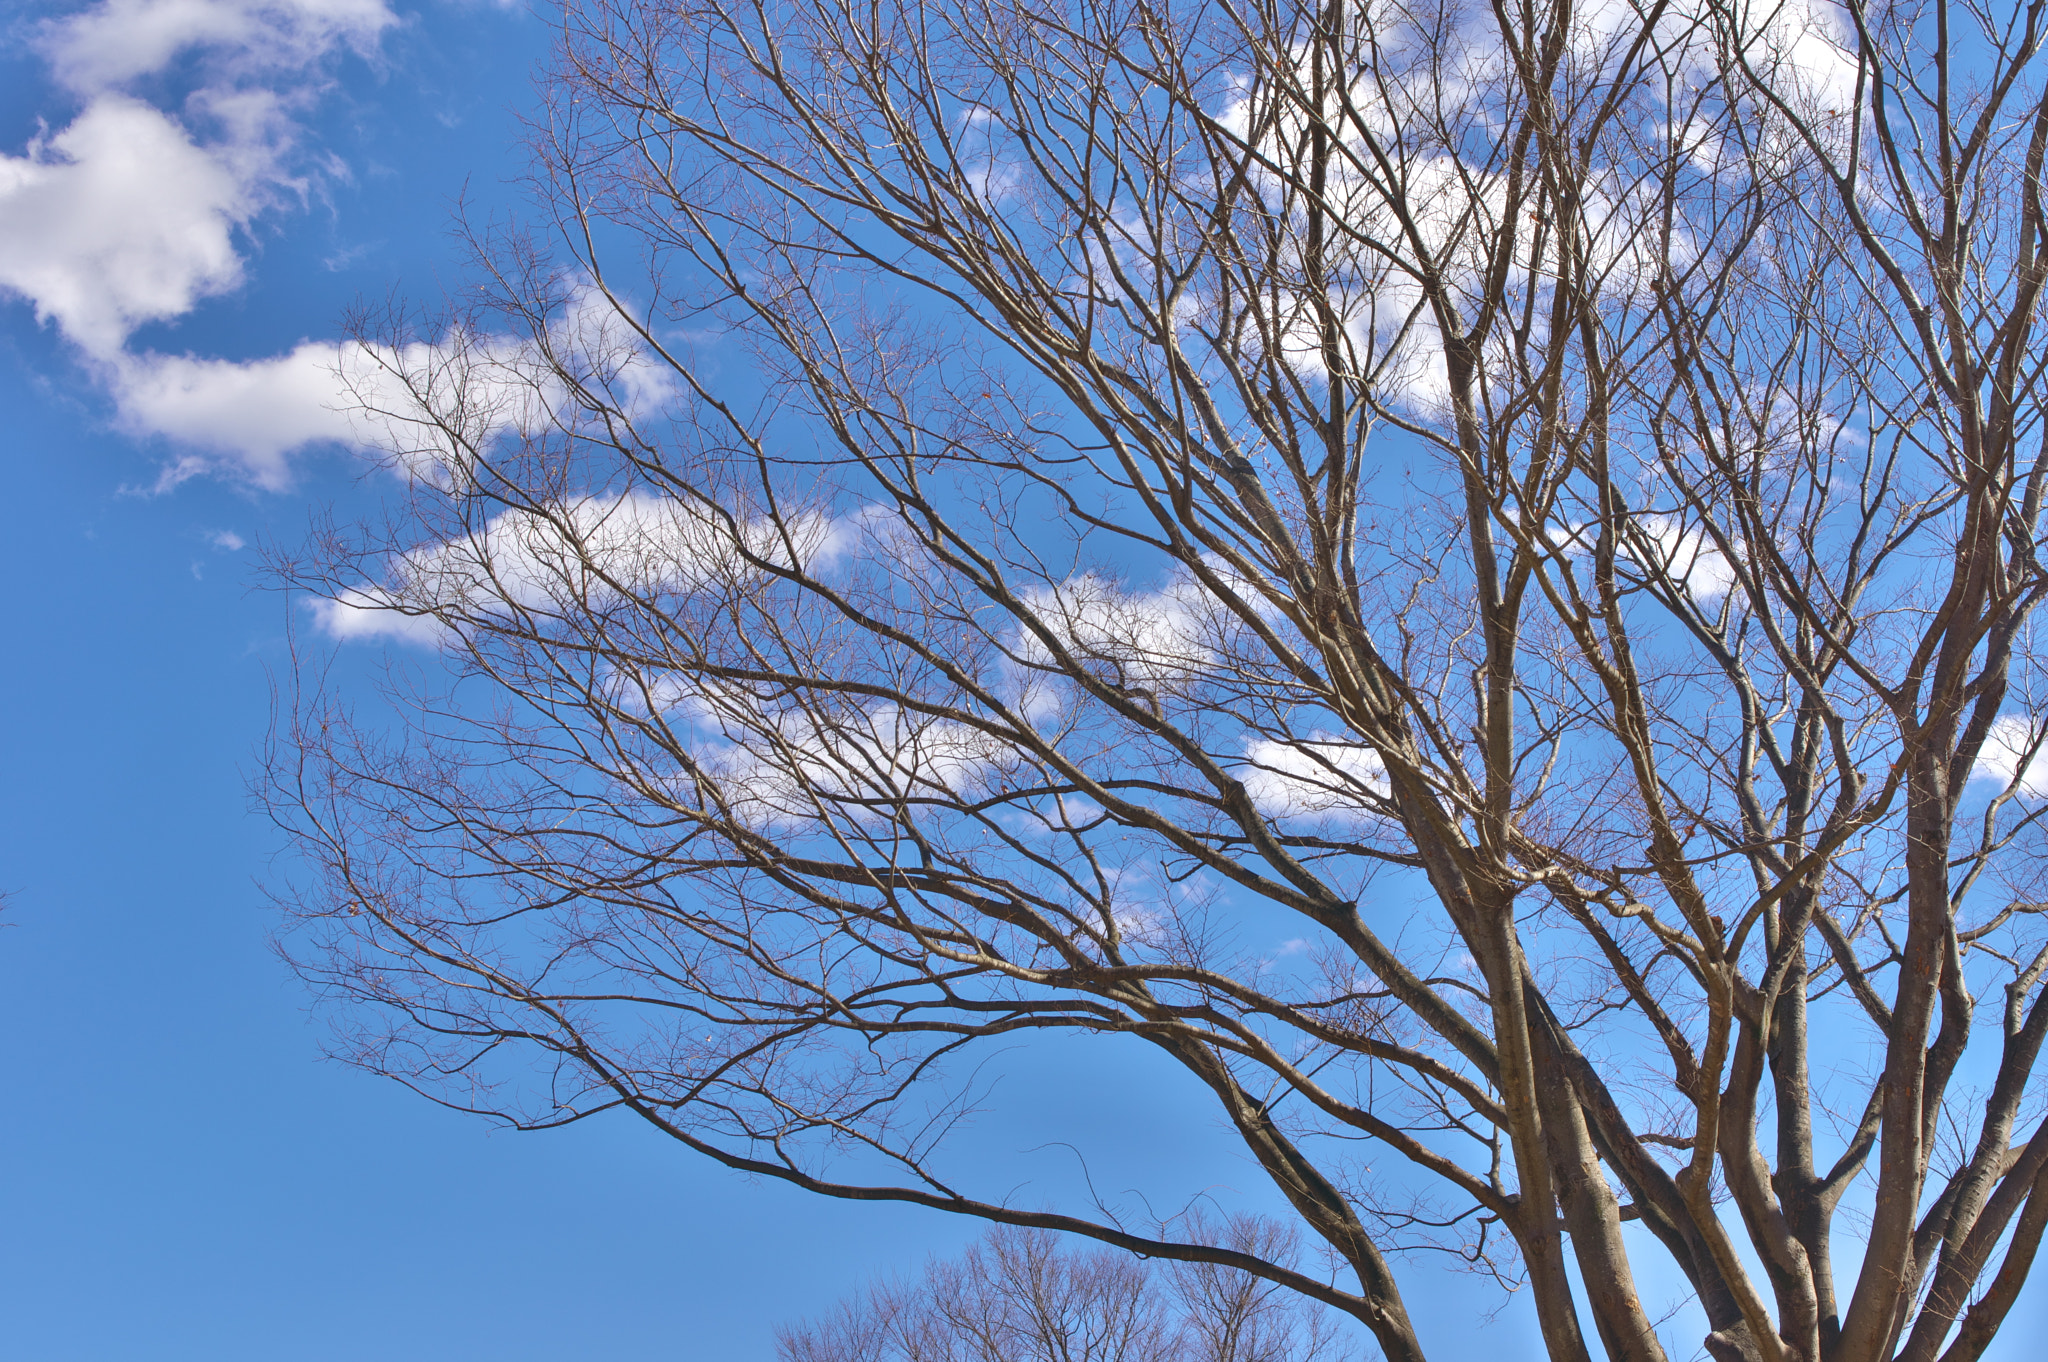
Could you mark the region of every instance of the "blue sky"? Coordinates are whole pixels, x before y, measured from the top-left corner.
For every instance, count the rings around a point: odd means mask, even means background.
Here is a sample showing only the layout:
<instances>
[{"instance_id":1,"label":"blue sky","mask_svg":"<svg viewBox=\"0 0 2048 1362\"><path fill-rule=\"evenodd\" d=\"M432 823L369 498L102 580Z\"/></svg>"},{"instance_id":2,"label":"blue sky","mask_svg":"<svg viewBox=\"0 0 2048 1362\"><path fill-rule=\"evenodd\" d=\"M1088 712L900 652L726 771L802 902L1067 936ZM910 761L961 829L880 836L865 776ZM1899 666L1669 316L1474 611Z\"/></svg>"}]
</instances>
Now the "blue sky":
<instances>
[{"instance_id":1,"label":"blue sky","mask_svg":"<svg viewBox=\"0 0 2048 1362\"><path fill-rule=\"evenodd\" d=\"M248 808L245 786L296 606L260 588L258 546L292 542L320 510L367 514L392 485L350 449L318 356L351 302L397 289L432 300L463 273L449 230L456 198L500 205L520 164L518 115L550 36L544 15L467 0L110 0L98 5L11 5L0 33L0 384L14 508L0 546L7 664L0 674L0 887L9 897L0 955L0 1356L34 1362L566 1359L620 1356L766 1362L776 1321L822 1309L877 1271L908 1269L976 1232L930 1212L827 1203L709 1168L622 1119L531 1137L499 1132L319 1057L323 1033L303 990L271 952L261 882L279 869L277 834ZM1173 1088L1047 1046L1017 1060L1007 1097L1034 1120L972 1133L977 1155L1025 1180L1072 1177L1053 1143L1115 1088L1130 1166L1093 1170L1109 1193L1153 1179L1216 1186L1247 1175L1208 1117ZM1419 1291L1417 1313L1449 1357L1535 1355L1527 1320L1512 1307L1483 1329L1477 1284L1453 1281ZM2039 1328L2039 1299L2008 1337Z\"/></svg>"},{"instance_id":2,"label":"blue sky","mask_svg":"<svg viewBox=\"0 0 2048 1362\"><path fill-rule=\"evenodd\" d=\"M228 438L207 443L199 409L139 414L121 380L166 357L258 363L331 335L350 301L398 286L430 298L461 275L448 233L457 195L493 201L519 165L516 115L549 35L533 13L478 4L289 6L224 2L177 6L188 35L211 21L213 38L111 87L61 80L65 7L7 7L0 62L0 230L8 244L0 328L5 450L12 473L0 685L0 887L9 895L0 955L0 1356L25 1362L308 1362L611 1357L767 1359L775 1320L828 1304L880 1266L910 1266L968 1233L926 1215L829 1205L702 1167L622 1121L542 1137L502 1134L318 1057L323 1033L300 986L271 953L261 888L279 839L247 806L243 778L262 735L292 607L257 587L256 546L299 537L316 507L366 511L388 486L343 447L251 455L333 416L321 406L223 414ZM159 202L106 199L150 167L80 185L95 165L57 139L95 109L128 115L127 132L187 128L199 155L235 170L210 201L189 176L147 186ZM209 86L273 97L274 124L237 137L192 100ZM122 6L94 38L102 62L146 45L156 0ZM369 16L360 50L290 22L293 14ZM84 212L103 219L97 238L60 230ZM121 281L154 270L157 299Z\"/></svg>"}]
</instances>

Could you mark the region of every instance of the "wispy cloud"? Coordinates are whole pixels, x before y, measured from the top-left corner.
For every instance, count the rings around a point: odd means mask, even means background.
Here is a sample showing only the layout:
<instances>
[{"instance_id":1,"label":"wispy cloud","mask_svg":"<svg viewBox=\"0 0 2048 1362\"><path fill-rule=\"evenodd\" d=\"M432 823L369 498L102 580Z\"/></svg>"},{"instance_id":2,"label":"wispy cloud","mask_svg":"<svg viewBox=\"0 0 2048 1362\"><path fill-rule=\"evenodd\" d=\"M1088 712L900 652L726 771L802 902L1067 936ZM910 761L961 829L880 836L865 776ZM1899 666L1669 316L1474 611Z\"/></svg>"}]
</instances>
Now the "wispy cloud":
<instances>
[{"instance_id":1,"label":"wispy cloud","mask_svg":"<svg viewBox=\"0 0 2048 1362\"><path fill-rule=\"evenodd\" d=\"M39 44L59 84L82 94L99 94L159 72L186 55L199 52L207 64L210 87L259 83L278 75L296 75L318 65L339 48L369 56L385 31L399 22L384 0L104 0L91 8L45 25Z\"/></svg>"}]
</instances>

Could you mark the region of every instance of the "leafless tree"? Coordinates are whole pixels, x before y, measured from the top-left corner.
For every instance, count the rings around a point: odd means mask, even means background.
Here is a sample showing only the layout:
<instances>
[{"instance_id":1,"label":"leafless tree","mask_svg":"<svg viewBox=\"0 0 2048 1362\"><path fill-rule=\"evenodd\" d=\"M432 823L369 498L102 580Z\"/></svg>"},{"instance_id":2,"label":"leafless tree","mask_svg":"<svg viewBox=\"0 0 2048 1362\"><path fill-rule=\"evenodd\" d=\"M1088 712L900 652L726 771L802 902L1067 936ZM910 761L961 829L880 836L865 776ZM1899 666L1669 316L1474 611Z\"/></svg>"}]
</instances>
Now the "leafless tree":
<instances>
[{"instance_id":1,"label":"leafless tree","mask_svg":"<svg viewBox=\"0 0 2048 1362\"><path fill-rule=\"evenodd\" d=\"M302 968L348 1006L354 1058L459 1106L542 1127L621 1107L725 1165L839 1197L913 1202L1283 1286L1361 1321L1393 1362L1425 1356L1402 1283L1441 1256L1528 1290L1551 1359L1664 1357L1631 1258L1666 1257L1696 1294L1714 1359L1967 1362L2010 1311L2048 1221L2048 1134L2035 1067L2048 1022L2041 854L2043 682L2029 632L2041 596L2044 0L1846 4L1081 0L577 0L537 132L541 227L479 233L485 300L444 332L367 329L349 371L414 491L393 535L326 538L285 567L333 635L434 643L449 671L366 720L309 684L280 726L264 790L312 869L289 898ZM1210 1102L1337 1271L1080 1205L1023 1205L946 1160L984 1058L1044 1030L1146 1044Z\"/></svg>"},{"instance_id":2,"label":"leafless tree","mask_svg":"<svg viewBox=\"0 0 2048 1362\"><path fill-rule=\"evenodd\" d=\"M1322 1311L1283 1287L1214 1263L1168 1263L1161 1283L1147 1264L1111 1249L1075 1253L1050 1231L997 1227L957 1260L932 1262L918 1282L874 1284L822 1318L783 1329L778 1336L781 1362L1336 1362L1341 1353ZM1200 1218L1190 1224L1201 1239L1284 1260L1291 1257L1295 1236L1278 1226L1240 1215L1216 1229Z\"/></svg>"}]
</instances>

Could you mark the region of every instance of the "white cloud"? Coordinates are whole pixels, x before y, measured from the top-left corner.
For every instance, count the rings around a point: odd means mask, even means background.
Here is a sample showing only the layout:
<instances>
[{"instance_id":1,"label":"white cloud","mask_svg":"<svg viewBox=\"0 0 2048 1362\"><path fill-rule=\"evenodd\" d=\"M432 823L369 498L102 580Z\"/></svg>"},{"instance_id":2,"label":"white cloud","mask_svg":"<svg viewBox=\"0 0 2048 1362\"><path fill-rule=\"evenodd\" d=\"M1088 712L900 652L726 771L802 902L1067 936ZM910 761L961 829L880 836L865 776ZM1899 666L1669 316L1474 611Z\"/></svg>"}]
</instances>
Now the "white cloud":
<instances>
[{"instance_id":1,"label":"white cloud","mask_svg":"<svg viewBox=\"0 0 2048 1362\"><path fill-rule=\"evenodd\" d=\"M382 455L408 476L441 483L458 476L502 434L533 436L551 425L567 427L582 421L556 365L587 372L621 410L640 417L664 404L675 390L669 372L656 366L601 292L578 289L551 330L549 354L528 339L456 329L433 341L398 346L308 341L281 355L240 362L186 355L116 353L100 366L117 406L119 426L134 436L167 438L182 450L159 478L160 489L201 473L227 473L273 491L291 482L293 452L327 442Z\"/></svg>"},{"instance_id":2,"label":"white cloud","mask_svg":"<svg viewBox=\"0 0 2048 1362\"><path fill-rule=\"evenodd\" d=\"M1661 513L1633 515L1621 528L1618 547L1623 565L1632 565L1638 574L1676 587L1703 606L1724 598L1736 583L1735 567L1699 528L1687 528L1678 517ZM1549 530L1550 543L1566 555L1576 558L1591 552L1598 526L1588 523L1556 523Z\"/></svg>"},{"instance_id":3,"label":"white cloud","mask_svg":"<svg viewBox=\"0 0 2048 1362\"><path fill-rule=\"evenodd\" d=\"M634 492L569 499L546 514L506 511L476 532L395 557L384 578L311 603L318 629L338 641L443 646L470 621L518 622L545 632L552 617L587 622L625 591L656 597L760 578L739 550L772 561L815 563L843 552L849 522L805 513L780 528L760 517L731 521L666 497ZM618 704L670 714L692 731L699 767L740 820L762 829L814 818L820 803L862 820L869 802L973 789L1005 756L1006 747L967 725L924 718L890 704L770 705L745 687L726 686L678 671L653 675L616 675L610 685Z\"/></svg>"},{"instance_id":4,"label":"white cloud","mask_svg":"<svg viewBox=\"0 0 2048 1362\"><path fill-rule=\"evenodd\" d=\"M1169 697L1186 694L1214 676L1219 656L1240 624L1232 609L1193 573L1182 566L1158 589L1130 591L1111 577L1090 570L1019 594L1081 670L1119 689L1142 704L1162 705ZM1034 722L1048 722L1070 698L1066 672L1034 631L1020 629L1012 641L1016 656L1010 672L1020 711ZM1257 583L1242 577L1223 559L1204 555L1205 569L1248 609L1273 619L1266 593Z\"/></svg>"},{"instance_id":5,"label":"white cloud","mask_svg":"<svg viewBox=\"0 0 2048 1362\"><path fill-rule=\"evenodd\" d=\"M1026 596L1033 609L1081 662L1109 668L1111 680L1130 688L1141 686L1158 694L1198 678L1213 659L1222 609L1194 579L1180 576L1155 592L1127 592L1110 579L1088 571ZM1042 666L1051 664L1050 652L1029 636L1021 644L1026 659Z\"/></svg>"},{"instance_id":6,"label":"white cloud","mask_svg":"<svg viewBox=\"0 0 2048 1362\"><path fill-rule=\"evenodd\" d=\"M1494 252L1510 213L1508 176L1476 167L1463 156L1431 151L1435 110L1500 78L1492 57L1411 74L1369 66L1348 92L1332 93L1326 117L1352 145L1354 155L1331 164L1324 192L1346 223L1346 237L1379 243L1381 250L1357 250L1341 272L1352 281L1321 296L1283 289L1260 300L1267 332L1262 339L1297 373L1321 377L1330 365L1323 334L1326 317L1335 324L1334 349L1343 371L1371 377L1379 396L1439 420L1449 414L1449 377L1436 317L1416 273L1424 267L1473 304L1491 287L1518 294L1533 276L1547 285L1559 262L1553 244L1538 252L1539 234L1522 232L1505 282L1493 281ZM1580 189L1585 222L1592 234L1590 267L1613 295L1639 294L1658 273L1661 252L1686 250L1683 222L1667 241L1651 194L1600 167ZM1276 215L1294 198L1287 178L1257 167L1266 162L1288 168L1309 144L1298 90L1249 87L1217 116L1220 125L1249 140L1250 179L1270 191ZM1361 141L1361 126L1390 143L1420 133L1396 172L1365 173L1375 158ZM1507 367L1512 343L1497 334L1486 357L1489 364ZM1280 265L1305 272L1298 238L1283 248ZM1256 315L1237 299L1239 325Z\"/></svg>"},{"instance_id":7,"label":"white cloud","mask_svg":"<svg viewBox=\"0 0 2048 1362\"><path fill-rule=\"evenodd\" d=\"M119 424L133 435L167 437L188 451L167 466L161 486L226 464L256 486L277 490L290 482L289 454L311 443L331 441L359 445L365 442L346 410L347 393L340 375L343 352L332 344L308 342L279 357L244 363L187 356L121 356L112 362L108 378L119 408Z\"/></svg>"},{"instance_id":8,"label":"white cloud","mask_svg":"<svg viewBox=\"0 0 2048 1362\"><path fill-rule=\"evenodd\" d=\"M244 268L233 238L259 211L304 186L284 166L300 131L293 117L325 84L310 73L342 46L367 53L396 17L381 0L107 0L96 7L45 25L37 42L59 83L85 100L71 124L31 140L22 156L0 156L0 288L18 294L94 359L111 359L139 325L183 316L202 300L240 286ZM182 118L137 96L128 86L195 51L201 52L200 84L185 98ZM194 127L211 130L203 142Z\"/></svg>"},{"instance_id":9,"label":"white cloud","mask_svg":"<svg viewBox=\"0 0 2048 1362\"><path fill-rule=\"evenodd\" d=\"M1006 745L967 725L913 714L893 705L769 708L744 691L699 689L679 703L703 725L718 732L719 740L702 745L695 755L711 785L742 822L762 830L814 820L820 807L860 821L885 815L892 804L905 798L957 797L975 792L1007 755Z\"/></svg>"},{"instance_id":10,"label":"white cloud","mask_svg":"<svg viewBox=\"0 0 2048 1362\"><path fill-rule=\"evenodd\" d=\"M243 364L191 356L135 355L126 348L137 327L183 317L206 299L237 289L245 277L236 237L264 210L305 196L309 183L293 173L301 116L327 85L321 65L344 48L368 56L398 18L384 0L106 0L41 26L34 41L60 87L79 97L82 107L66 127L34 137L19 156L0 154L0 295L16 294L79 349L116 399L122 429L172 439L185 451L165 472L166 485L200 471L229 468L259 486L276 488L288 479L287 452L312 441L350 438L334 378L336 346L307 344L285 355ZM144 99L141 78L171 72L186 94L176 105Z\"/></svg>"},{"instance_id":11,"label":"white cloud","mask_svg":"<svg viewBox=\"0 0 2048 1362\"><path fill-rule=\"evenodd\" d=\"M163 69L188 51L205 50L231 76L250 77L265 73L301 71L317 64L331 51L343 46L366 55L398 17L380 0L105 0L95 7L45 25L39 44L60 83L80 93L104 92Z\"/></svg>"},{"instance_id":12,"label":"white cloud","mask_svg":"<svg viewBox=\"0 0 2048 1362\"><path fill-rule=\"evenodd\" d=\"M1697 529L1686 529L1676 517L1654 514L1636 518L1630 525L1634 532L1627 547L1630 557L1646 570L1679 585L1698 602L1709 603L1726 596L1735 582L1735 571L1726 557Z\"/></svg>"},{"instance_id":13,"label":"white cloud","mask_svg":"<svg viewBox=\"0 0 2048 1362\"><path fill-rule=\"evenodd\" d=\"M548 514L510 510L491 519L480 532L402 554L390 562L384 583L369 583L312 604L320 629L340 641L383 639L433 645L447 638L442 618L492 621L527 615L588 617L591 608L615 600L621 590L651 596L688 591L710 583L751 580L759 573L741 555L742 546L757 559L787 561L789 547L804 561L833 552L836 524L824 515L798 515L781 529L761 518L731 522L697 506L638 492L574 498L551 508Z\"/></svg>"},{"instance_id":14,"label":"white cloud","mask_svg":"<svg viewBox=\"0 0 2048 1362\"><path fill-rule=\"evenodd\" d=\"M1781 0L1777 2L1738 8L1732 13L1741 35L1738 46L1753 71L1791 102L1807 111L1852 109L1857 96L1859 73L1854 32L1840 8L1823 0Z\"/></svg>"},{"instance_id":15,"label":"white cloud","mask_svg":"<svg viewBox=\"0 0 2048 1362\"><path fill-rule=\"evenodd\" d=\"M2048 795L2048 763L2043 763L2040 749L2045 746L2042 721L2026 715L2004 715L1994 721L1971 774L1971 779L1994 781L2001 787L2015 787L2021 795L2032 798Z\"/></svg>"},{"instance_id":16,"label":"white cloud","mask_svg":"<svg viewBox=\"0 0 2048 1362\"><path fill-rule=\"evenodd\" d=\"M210 532L206 537L209 544L222 552L236 552L246 547L246 541L238 534L230 529Z\"/></svg>"},{"instance_id":17,"label":"white cloud","mask_svg":"<svg viewBox=\"0 0 2048 1362\"><path fill-rule=\"evenodd\" d=\"M111 357L138 324L181 316L203 299L239 285L243 267L233 245L233 231L252 216L260 200L246 166L195 144L179 124L148 104L120 95L98 97L63 131L30 143L23 157L0 156L0 286L32 302L39 320L53 322L92 356Z\"/></svg>"},{"instance_id":18,"label":"white cloud","mask_svg":"<svg viewBox=\"0 0 2048 1362\"><path fill-rule=\"evenodd\" d=\"M339 642L391 641L426 648L439 647L449 636L440 620L429 613L407 613L401 595L375 586L347 589L336 597L312 601L312 609L318 628Z\"/></svg>"},{"instance_id":19,"label":"white cloud","mask_svg":"<svg viewBox=\"0 0 2048 1362\"><path fill-rule=\"evenodd\" d=\"M1361 744L1318 737L1303 741L1255 740L1247 746L1241 778L1254 805L1266 817L1332 817L1353 820L1372 816L1371 800L1384 796L1389 788L1383 763L1375 752Z\"/></svg>"}]
</instances>

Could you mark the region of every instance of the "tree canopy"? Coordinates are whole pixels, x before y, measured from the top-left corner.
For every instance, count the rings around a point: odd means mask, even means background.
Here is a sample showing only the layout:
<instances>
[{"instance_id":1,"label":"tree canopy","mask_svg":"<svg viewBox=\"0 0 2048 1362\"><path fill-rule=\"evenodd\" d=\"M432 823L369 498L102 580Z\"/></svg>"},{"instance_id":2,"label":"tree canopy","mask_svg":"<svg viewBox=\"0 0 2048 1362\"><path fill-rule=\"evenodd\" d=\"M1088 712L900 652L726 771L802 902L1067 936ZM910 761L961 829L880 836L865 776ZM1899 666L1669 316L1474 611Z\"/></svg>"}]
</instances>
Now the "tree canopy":
<instances>
[{"instance_id":1,"label":"tree canopy","mask_svg":"<svg viewBox=\"0 0 2048 1362\"><path fill-rule=\"evenodd\" d=\"M412 493L388 532L326 535L282 566L335 638L426 643L445 660L366 713L305 684L278 730L264 792L310 869L289 891L301 968L342 1003L352 1057L459 1106L542 1127L622 1108L711 1159L835 1196L912 1202L1279 1284L1357 1319L1391 1362L1428 1355L1402 1285L1442 1256L1528 1290L1552 1359L1665 1357L1636 1264L1656 1254L1684 1276L1721 1362L1970 1362L2007 1318L2048 1220L2048 1134L2035 1067L2048 1022L2041 852L2043 678L2030 642L2042 571L2043 3L1517 3L578 0L536 121L535 220L477 230L480 295L446 327L365 322L349 373ZM946 1139L975 1110L977 1066L1032 1031L1141 1044L1188 1076L1334 1267L976 1184Z\"/></svg>"}]
</instances>

